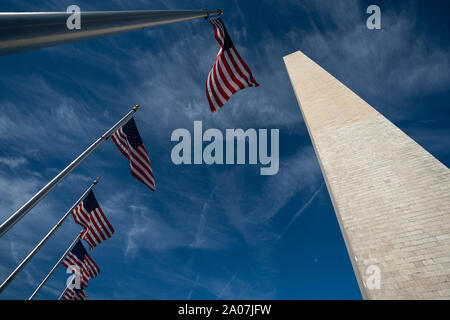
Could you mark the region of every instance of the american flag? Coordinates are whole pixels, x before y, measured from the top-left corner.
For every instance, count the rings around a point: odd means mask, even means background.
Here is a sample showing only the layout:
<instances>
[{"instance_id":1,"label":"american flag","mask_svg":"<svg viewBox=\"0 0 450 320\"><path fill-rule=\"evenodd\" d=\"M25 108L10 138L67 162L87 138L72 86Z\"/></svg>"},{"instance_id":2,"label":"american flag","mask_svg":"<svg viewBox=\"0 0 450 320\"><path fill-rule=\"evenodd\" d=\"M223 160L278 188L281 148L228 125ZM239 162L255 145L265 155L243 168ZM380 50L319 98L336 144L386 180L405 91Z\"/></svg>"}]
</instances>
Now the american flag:
<instances>
[{"instance_id":1,"label":"american flag","mask_svg":"<svg viewBox=\"0 0 450 320\"><path fill-rule=\"evenodd\" d=\"M87 300L87 296L85 292L84 288L79 289L73 288L75 289L66 288L63 295L61 297L62 300Z\"/></svg>"},{"instance_id":2,"label":"american flag","mask_svg":"<svg viewBox=\"0 0 450 320\"><path fill-rule=\"evenodd\" d=\"M67 269L71 266L78 270L80 274L80 282L83 287L87 287L89 279L90 279L98 275L100 271L96 264L89 255L83 245L80 239L74 246L62 262L62 263Z\"/></svg>"},{"instance_id":3,"label":"american flag","mask_svg":"<svg viewBox=\"0 0 450 320\"><path fill-rule=\"evenodd\" d=\"M103 241L111 237L114 232L113 228L101 209L96 199L92 190L90 190L86 197L83 200L72 212L75 221L85 228L81 238L88 242L90 249L92 249Z\"/></svg>"},{"instance_id":4,"label":"american flag","mask_svg":"<svg viewBox=\"0 0 450 320\"><path fill-rule=\"evenodd\" d=\"M209 20L214 29L215 37L221 47L215 61L213 66L208 75L206 83L206 95L212 112L216 112L218 108L222 107L230 98L232 94L246 87L258 86L252 75L251 71L240 56L233 44L229 35L221 18L213 18Z\"/></svg>"},{"instance_id":5,"label":"american flag","mask_svg":"<svg viewBox=\"0 0 450 320\"><path fill-rule=\"evenodd\" d=\"M155 190L155 182L148 154L138 131L134 120L132 117L128 122L114 133L111 137L119 149L130 162L130 166L131 174L153 191Z\"/></svg>"}]
</instances>

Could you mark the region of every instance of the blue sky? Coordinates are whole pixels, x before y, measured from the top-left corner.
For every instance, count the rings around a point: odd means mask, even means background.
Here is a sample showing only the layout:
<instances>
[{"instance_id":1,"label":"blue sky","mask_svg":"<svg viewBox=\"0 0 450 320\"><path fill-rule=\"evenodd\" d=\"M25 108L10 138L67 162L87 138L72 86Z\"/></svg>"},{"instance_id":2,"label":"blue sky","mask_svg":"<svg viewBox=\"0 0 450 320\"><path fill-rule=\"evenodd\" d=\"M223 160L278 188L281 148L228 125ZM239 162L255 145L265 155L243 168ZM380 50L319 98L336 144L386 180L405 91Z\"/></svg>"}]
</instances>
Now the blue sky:
<instances>
[{"instance_id":1,"label":"blue sky","mask_svg":"<svg viewBox=\"0 0 450 320\"><path fill-rule=\"evenodd\" d=\"M103 179L94 189L98 201L116 230L114 236L93 250L91 255L101 269L101 274L89 282L87 293L91 299L361 299L360 294L322 175L282 60L284 55L301 50L358 94L446 165L450 164L449 138L450 54L448 3L433 1L327 1L323 0L247 1L157 1L132 0L96 1L22 1L3 0L1 11L64 11L71 4L78 4L83 11L112 10L222 8L224 21L237 48L261 86L238 92L216 115L210 112L204 92L204 82L218 50L211 26L202 19L29 52L0 57L0 220L3 221L114 123L136 103L142 106L135 119L151 159L158 189L154 194L130 175L127 161L111 141L105 142L61 184L0 240L0 280L4 279L58 220L98 175ZM183 127L193 132L193 120L201 120L204 128L256 128L280 128L280 169L277 175L261 176L256 165L174 165L170 160L172 130ZM81 228L69 218L4 293L0 299L27 299ZM67 275L61 266L36 298L55 299L63 289ZM366 7L377 3L381 8L383 30L371 31L366 28Z\"/></svg>"}]
</instances>

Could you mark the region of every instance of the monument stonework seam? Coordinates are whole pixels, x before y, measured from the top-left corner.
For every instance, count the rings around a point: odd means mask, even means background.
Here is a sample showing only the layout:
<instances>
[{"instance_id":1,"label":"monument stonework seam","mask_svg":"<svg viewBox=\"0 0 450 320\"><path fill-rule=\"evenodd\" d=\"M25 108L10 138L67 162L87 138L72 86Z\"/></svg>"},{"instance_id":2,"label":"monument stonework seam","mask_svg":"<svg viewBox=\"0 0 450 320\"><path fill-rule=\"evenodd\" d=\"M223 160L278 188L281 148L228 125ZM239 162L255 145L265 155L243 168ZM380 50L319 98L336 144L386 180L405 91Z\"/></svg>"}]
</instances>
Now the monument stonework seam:
<instances>
[{"instance_id":1,"label":"monument stonework seam","mask_svg":"<svg viewBox=\"0 0 450 320\"><path fill-rule=\"evenodd\" d=\"M368 299L450 299L450 170L356 94L301 52L297 51L283 58L326 183L363 298ZM379 289L368 289L366 270L371 265L379 266L381 279Z\"/></svg>"}]
</instances>

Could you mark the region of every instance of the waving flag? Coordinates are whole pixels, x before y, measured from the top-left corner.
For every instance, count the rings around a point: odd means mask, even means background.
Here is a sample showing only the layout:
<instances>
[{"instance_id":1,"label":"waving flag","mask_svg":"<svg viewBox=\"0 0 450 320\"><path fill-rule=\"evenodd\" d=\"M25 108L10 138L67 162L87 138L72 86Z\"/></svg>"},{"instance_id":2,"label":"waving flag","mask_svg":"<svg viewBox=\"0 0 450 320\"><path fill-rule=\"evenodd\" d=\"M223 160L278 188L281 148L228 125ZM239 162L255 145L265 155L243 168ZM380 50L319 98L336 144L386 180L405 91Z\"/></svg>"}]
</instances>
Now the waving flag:
<instances>
[{"instance_id":1,"label":"waving flag","mask_svg":"<svg viewBox=\"0 0 450 320\"><path fill-rule=\"evenodd\" d=\"M79 270L80 276L80 282L83 287L87 287L89 279L90 279L98 275L100 271L96 264L89 255L83 245L80 239L78 241L62 262L62 263L66 268L73 267Z\"/></svg>"},{"instance_id":2,"label":"waving flag","mask_svg":"<svg viewBox=\"0 0 450 320\"><path fill-rule=\"evenodd\" d=\"M131 173L135 177L153 191L155 190L155 182L150 162L148 155L133 118L131 118L128 122L114 133L111 137L124 156L129 160Z\"/></svg>"},{"instance_id":3,"label":"waving flag","mask_svg":"<svg viewBox=\"0 0 450 320\"><path fill-rule=\"evenodd\" d=\"M86 197L83 200L72 212L75 221L85 228L81 238L88 242L90 249L92 249L103 241L111 237L114 232L113 228L101 209L96 199L92 190L90 190Z\"/></svg>"},{"instance_id":4,"label":"waving flag","mask_svg":"<svg viewBox=\"0 0 450 320\"><path fill-rule=\"evenodd\" d=\"M64 293L61 298L63 300L87 300L87 296L84 289L85 288L77 289L76 288L72 289L66 288L65 292Z\"/></svg>"},{"instance_id":5,"label":"waving flag","mask_svg":"<svg viewBox=\"0 0 450 320\"><path fill-rule=\"evenodd\" d=\"M216 112L218 108L222 107L230 98L236 92L247 87L258 86L249 68L245 63L235 48L221 18L211 18L210 21L214 29L215 37L221 47L215 61L213 66L208 75L206 83L206 95L212 112Z\"/></svg>"}]
</instances>

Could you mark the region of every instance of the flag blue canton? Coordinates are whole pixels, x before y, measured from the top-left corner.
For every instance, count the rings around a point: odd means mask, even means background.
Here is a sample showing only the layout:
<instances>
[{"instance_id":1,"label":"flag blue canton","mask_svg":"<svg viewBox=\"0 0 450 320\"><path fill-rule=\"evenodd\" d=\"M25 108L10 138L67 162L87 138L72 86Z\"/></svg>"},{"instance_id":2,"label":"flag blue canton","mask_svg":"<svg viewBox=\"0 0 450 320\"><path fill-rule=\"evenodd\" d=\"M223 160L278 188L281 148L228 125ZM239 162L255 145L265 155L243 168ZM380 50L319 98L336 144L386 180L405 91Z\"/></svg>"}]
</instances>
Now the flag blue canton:
<instances>
[{"instance_id":1,"label":"flag blue canton","mask_svg":"<svg viewBox=\"0 0 450 320\"><path fill-rule=\"evenodd\" d=\"M82 293L82 292L84 289L83 285L82 287L81 285L80 289L75 288L71 289L76 293L74 294L78 294Z\"/></svg>"},{"instance_id":2,"label":"flag blue canton","mask_svg":"<svg viewBox=\"0 0 450 320\"><path fill-rule=\"evenodd\" d=\"M131 118L122 128L122 129L125 134L130 145L135 149L136 149L143 144L143 142L137 129L135 122L133 118Z\"/></svg>"},{"instance_id":3,"label":"flag blue canton","mask_svg":"<svg viewBox=\"0 0 450 320\"><path fill-rule=\"evenodd\" d=\"M87 252L82 243L81 240L78 240L75 246L72 248L71 253L77 257L80 261L83 261L85 256L87 253Z\"/></svg>"},{"instance_id":4,"label":"flag blue canton","mask_svg":"<svg viewBox=\"0 0 450 320\"><path fill-rule=\"evenodd\" d=\"M223 29L224 33L224 42L223 49L224 51L233 47L233 43L221 18L216 19L218 20L221 25Z\"/></svg>"},{"instance_id":5,"label":"flag blue canton","mask_svg":"<svg viewBox=\"0 0 450 320\"><path fill-rule=\"evenodd\" d=\"M90 190L86 197L83 200L83 206L86 211L90 213L91 212L95 210L95 209L99 207L99 205L96 199L92 190Z\"/></svg>"}]
</instances>

